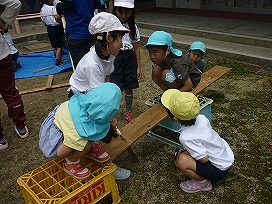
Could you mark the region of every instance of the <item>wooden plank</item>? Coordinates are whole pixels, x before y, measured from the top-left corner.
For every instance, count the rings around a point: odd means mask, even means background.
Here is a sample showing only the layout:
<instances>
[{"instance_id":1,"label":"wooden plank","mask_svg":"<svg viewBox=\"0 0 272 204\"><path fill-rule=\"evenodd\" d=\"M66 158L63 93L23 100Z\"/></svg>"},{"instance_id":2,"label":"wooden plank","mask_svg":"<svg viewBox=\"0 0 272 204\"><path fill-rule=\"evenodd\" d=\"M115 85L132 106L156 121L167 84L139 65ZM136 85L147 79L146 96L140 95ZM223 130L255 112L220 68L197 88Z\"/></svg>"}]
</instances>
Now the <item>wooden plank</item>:
<instances>
[{"instance_id":1,"label":"wooden plank","mask_svg":"<svg viewBox=\"0 0 272 204\"><path fill-rule=\"evenodd\" d=\"M45 71L52 69L54 69L54 66L49 66L47 67L41 68L33 71L34 75L35 74Z\"/></svg>"},{"instance_id":2,"label":"wooden plank","mask_svg":"<svg viewBox=\"0 0 272 204\"><path fill-rule=\"evenodd\" d=\"M21 95L33 93L42 91L49 90L45 87L38 87L40 88L29 89L31 90L20 91L19 94ZM63 83L61 84L53 85L52 84L51 89L62 88L62 87L66 87L70 86L69 83ZM0 99L2 99L2 97L1 95Z\"/></svg>"},{"instance_id":3,"label":"wooden plank","mask_svg":"<svg viewBox=\"0 0 272 204\"><path fill-rule=\"evenodd\" d=\"M102 143L101 146L104 150L110 154L112 160L122 153L136 141L140 138L149 130L156 126L160 122L167 117L167 112L162 104L158 104L153 107L148 109L143 113L133 120L133 122L128 124L121 128L122 136L128 141L126 142L119 137L112 140L111 144L106 144ZM202 79L200 83L192 92L197 95L199 93L211 84L227 73L232 69L230 68L218 66L215 66L206 72L202 75Z\"/></svg>"},{"instance_id":4,"label":"wooden plank","mask_svg":"<svg viewBox=\"0 0 272 204\"><path fill-rule=\"evenodd\" d=\"M52 86L53 79L54 75L49 75L48 78L46 86L46 89L50 89Z\"/></svg>"}]
</instances>

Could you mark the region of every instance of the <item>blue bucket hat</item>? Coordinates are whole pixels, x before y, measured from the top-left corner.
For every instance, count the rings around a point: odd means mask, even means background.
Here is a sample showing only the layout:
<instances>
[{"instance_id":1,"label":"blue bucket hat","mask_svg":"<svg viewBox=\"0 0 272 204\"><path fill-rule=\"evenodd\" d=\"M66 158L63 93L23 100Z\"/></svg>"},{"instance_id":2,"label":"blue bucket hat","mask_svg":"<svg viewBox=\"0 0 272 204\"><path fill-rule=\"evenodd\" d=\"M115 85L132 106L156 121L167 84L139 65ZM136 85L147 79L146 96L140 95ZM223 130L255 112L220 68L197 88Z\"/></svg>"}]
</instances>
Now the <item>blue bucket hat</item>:
<instances>
[{"instance_id":1,"label":"blue bucket hat","mask_svg":"<svg viewBox=\"0 0 272 204\"><path fill-rule=\"evenodd\" d=\"M167 45L170 49L171 52L175 55L180 57L181 55L182 57L182 51L178 50L179 49L174 49L172 45L173 44L173 40L172 36L168 33L164 31L155 31L149 38L146 45L144 46L153 45Z\"/></svg>"},{"instance_id":2,"label":"blue bucket hat","mask_svg":"<svg viewBox=\"0 0 272 204\"><path fill-rule=\"evenodd\" d=\"M74 123L76 130L80 137L84 138L88 140L95 141L99 140L105 137L110 127L110 122L118 113L120 108L120 104L122 96L120 88L113 83L107 82L101 84L86 94L76 94L69 100L68 107Z\"/></svg>"},{"instance_id":3,"label":"blue bucket hat","mask_svg":"<svg viewBox=\"0 0 272 204\"><path fill-rule=\"evenodd\" d=\"M206 51L206 47L204 43L200 41L196 41L192 43L190 47L190 50L199 50L203 52L204 54Z\"/></svg>"}]
</instances>

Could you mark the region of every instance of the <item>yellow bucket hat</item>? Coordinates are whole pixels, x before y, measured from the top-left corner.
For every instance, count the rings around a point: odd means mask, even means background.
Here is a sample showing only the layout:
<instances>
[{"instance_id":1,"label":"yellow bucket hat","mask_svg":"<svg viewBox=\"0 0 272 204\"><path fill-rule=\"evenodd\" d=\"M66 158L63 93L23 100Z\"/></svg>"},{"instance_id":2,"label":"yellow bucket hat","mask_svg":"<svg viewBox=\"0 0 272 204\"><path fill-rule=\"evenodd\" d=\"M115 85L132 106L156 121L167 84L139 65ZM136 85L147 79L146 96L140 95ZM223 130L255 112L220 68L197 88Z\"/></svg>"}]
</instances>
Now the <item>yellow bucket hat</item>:
<instances>
[{"instance_id":1,"label":"yellow bucket hat","mask_svg":"<svg viewBox=\"0 0 272 204\"><path fill-rule=\"evenodd\" d=\"M162 104L168 109L169 109L172 114L177 118L181 120L190 120L195 118L199 115L200 111L200 106L199 101L196 96L192 93L188 92L182 92L176 89L169 89L163 93L161 100Z\"/></svg>"}]
</instances>

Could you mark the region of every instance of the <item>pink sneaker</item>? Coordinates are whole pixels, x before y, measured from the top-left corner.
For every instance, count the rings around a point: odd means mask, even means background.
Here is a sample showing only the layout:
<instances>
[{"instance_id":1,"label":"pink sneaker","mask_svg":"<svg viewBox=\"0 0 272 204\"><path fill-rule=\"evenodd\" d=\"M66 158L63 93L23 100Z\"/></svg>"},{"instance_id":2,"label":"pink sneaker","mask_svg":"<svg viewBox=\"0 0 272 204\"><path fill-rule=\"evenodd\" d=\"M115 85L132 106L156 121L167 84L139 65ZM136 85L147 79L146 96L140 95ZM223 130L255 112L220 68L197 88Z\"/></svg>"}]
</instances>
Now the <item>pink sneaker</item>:
<instances>
[{"instance_id":1,"label":"pink sneaker","mask_svg":"<svg viewBox=\"0 0 272 204\"><path fill-rule=\"evenodd\" d=\"M131 122L136 118L130 110L128 113L127 111L124 115L125 119L129 122Z\"/></svg>"},{"instance_id":2,"label":"pink sneaker","mask_svg":"<svg viewBox=\"0 0 272 204\"><path fill-rule=\"evenodd\" d=\"M101 149L102 148L98 145L100 144L94 143L90 150L86 153L85 158L86 158L95 162L100 163L104 163L108 161L109 161L110 157L110 155L108 153Z\"/></svg>"},{"instance_id":3,"label":"pink sneaker","mask_svg":"<svg viewBox=\"0 0 272 204\"><path fill-rule=\"evenodd\" d=\"M83 166L82 165L80 162L71 164L67 164L66 160L63 165L63 170L68 174L76 178L77 179L81 180L86 178L90 176L91 175L91 171L87 168Z\"/></svg>"},{"instance_id":4,"label":"pink sneaker","mask_svg":"<svg viewBox=\"0 0 272 204\"><path fill-rule=\"evenodd\" d=\"M208 180L204 181L206 182L201 183L196 181L197 180L192 179L190 180L184 181L180 183L180 188L184 191L188 193L195 193L201 191L208 191L212 190L212 185L210 181Z\"/></svg>"}]
</instances>

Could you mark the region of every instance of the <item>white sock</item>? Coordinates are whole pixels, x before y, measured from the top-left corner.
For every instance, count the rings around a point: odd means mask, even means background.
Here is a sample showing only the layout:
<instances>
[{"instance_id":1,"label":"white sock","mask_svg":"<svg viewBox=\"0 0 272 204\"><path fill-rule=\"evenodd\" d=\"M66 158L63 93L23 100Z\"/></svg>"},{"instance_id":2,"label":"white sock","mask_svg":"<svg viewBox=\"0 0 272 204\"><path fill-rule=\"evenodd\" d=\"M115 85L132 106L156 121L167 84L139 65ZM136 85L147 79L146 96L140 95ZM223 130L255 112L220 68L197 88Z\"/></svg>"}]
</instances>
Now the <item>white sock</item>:
<instances>
[{"instance_id":1,"label":"white sock","mask_svg":"<svg viewBox=\"0 0 272 204\"><path fill-rule=\"evenodd\" d=\"M80 162L80 159L76 160L78 161L72 162L68 159L68 157L65 158L67 164L75 164Z\"/></svg>"}]
</instances>

